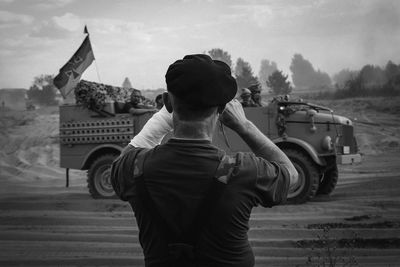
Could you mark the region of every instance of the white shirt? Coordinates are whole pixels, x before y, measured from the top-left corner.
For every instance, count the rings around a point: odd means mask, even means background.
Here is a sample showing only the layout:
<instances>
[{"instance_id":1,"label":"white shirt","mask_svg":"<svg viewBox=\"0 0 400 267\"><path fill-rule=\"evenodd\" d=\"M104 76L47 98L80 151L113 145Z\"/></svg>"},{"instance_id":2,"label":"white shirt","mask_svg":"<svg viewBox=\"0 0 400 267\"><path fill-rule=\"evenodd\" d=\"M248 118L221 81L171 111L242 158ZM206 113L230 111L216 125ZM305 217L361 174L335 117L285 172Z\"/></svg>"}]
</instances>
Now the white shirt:
<instances>
[{"instance_id":1,"label":"white shirt","mask_svg":"<svg viewBox=\"0 0 400 267\"><path fill-rule=\"evenodd\" d=\"M154 114L147 122L139 133L133 138L129 144L135 147L149 148L153 148L157 145L159 145L165 136L167 134L173 130L173 126L172 113L169 113L164 105L161 110Z\"/></svg>"}]
</instances>

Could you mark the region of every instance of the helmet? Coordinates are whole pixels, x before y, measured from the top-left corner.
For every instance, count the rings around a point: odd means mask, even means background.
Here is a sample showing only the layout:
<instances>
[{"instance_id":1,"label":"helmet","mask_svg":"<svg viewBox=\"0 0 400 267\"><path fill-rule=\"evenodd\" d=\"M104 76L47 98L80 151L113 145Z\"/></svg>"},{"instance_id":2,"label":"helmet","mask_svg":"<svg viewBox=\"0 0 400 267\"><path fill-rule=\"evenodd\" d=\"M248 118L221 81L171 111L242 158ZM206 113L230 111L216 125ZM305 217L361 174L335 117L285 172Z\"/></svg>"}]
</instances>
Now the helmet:
<instances>
[{"instance_id":1,"label":"helmet","mask_svg":"<svg viewBox=\"0 0 400 267\"><path fill-rule=\"evenodd\" d=\"M243 88L242 91L241 96L250 95L251 95L251 91L249 89L245 88Z\"/></svg>"},{"instance_id":2,"label":"helmet","mask_svg":"<svg viewBox=\"0 0 400 267\"><path fill-rule=\"evenodd\" d=\"M258 83L256 84L252 84L254 85L249 86L249 90L250 90L252 94L259 93L261 92L260 84Z\"/></svg>"}]
</instances>

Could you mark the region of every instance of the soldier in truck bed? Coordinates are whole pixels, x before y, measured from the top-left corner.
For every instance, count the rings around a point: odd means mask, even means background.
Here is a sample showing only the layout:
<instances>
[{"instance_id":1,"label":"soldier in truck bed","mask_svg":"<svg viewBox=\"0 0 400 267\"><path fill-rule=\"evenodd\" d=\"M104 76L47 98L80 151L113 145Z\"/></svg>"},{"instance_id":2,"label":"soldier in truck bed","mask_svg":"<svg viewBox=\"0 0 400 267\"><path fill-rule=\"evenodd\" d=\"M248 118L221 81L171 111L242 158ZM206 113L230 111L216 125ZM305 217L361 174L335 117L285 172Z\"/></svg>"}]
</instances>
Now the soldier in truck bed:
<instances>
[{"instance_id":1,"label":"soldier in truck bed","mask_svg":"<svg viewBox=\"0 0 400 267\"><path fill-rule=\"evenodd\" d=\"M256 105L252 99L251 98L251 93L249 89L243 87L242 92L240 96L241 98L240 104L241 103L243 107L256 107Z\"/></svg>"},{"instance_id":2,"label":"soldier in truck bed","mask_svg":"<svg viewBox=\"0 0 400 267\"><path fill-rule=\"evenodd\" d=\"M146 113L153 113L158 111L154 106L146 105L143 103L142 98L143 98L140 91L136 89L133 89L133 90L130 97L130 101L125 103L125 104L122 109L119 109L116 105L116 112L119 113L130 113L133 115L140 115Z\"/></svg>"},{"instance_id":3,"label":"soldier in truck bed","mask_svg":"<svg viewBox=\"0 0 400 267\"><path fill-rule=\"evenodd\" d=\"M261 92L260 85L258 84L254 84L249 87L249 89L251 93L251 99L253 102L255 107L260 107L262 106L261 101Z\"/></svg>"}]
</instances>

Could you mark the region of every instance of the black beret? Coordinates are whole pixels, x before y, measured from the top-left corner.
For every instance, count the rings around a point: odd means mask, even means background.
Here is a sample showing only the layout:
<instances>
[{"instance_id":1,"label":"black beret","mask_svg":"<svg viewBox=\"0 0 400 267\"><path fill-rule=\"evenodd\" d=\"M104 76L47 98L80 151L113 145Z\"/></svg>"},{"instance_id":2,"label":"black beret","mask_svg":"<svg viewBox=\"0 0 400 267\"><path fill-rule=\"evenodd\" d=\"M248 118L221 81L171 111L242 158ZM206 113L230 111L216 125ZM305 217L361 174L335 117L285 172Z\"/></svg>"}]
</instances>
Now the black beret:
<instances>
[{"instance_id":1,"label":"black beret","mask_svg":"<svg viewBox=\"0 0 400 267\"><path fill-rule=\"evenodd\" d=\"M224 62L217 60L213 60L208 55L200 54L196 54L194 55L187 55L182 60L178 60L170 65L165 76L167 86L167 90L179 99L184 101L189 104L196 106L201 106L208 107L224 105L235 97L237 90L236 80L232 77L230 67Z\"/></svg>"}]
</instances>

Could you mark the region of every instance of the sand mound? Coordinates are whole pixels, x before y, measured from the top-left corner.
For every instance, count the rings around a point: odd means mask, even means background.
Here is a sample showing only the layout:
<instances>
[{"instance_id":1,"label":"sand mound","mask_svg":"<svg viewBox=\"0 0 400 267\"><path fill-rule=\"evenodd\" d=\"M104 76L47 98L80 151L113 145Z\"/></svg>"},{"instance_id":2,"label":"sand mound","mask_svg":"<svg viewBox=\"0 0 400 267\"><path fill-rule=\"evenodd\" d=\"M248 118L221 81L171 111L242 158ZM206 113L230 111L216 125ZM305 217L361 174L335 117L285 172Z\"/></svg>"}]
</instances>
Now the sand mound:
<instances>
[{"instance_id":1,"label":"sand mound","mask_svg":"<svg viewBox=\"0 0 400 267\"><path fill-rule=\"evenodd\" d=\"M11 179L21 181L33 181L41 180L58 179L63 176L64 171L59 166L58 126L59 118L56 107L43 110L30 112L25 111L21 112L10 111L3 114L0 119L1 132L0 135L0 144L1 148L0 157L0 174L2 178Z\"/></svg>"}]
</instances>

